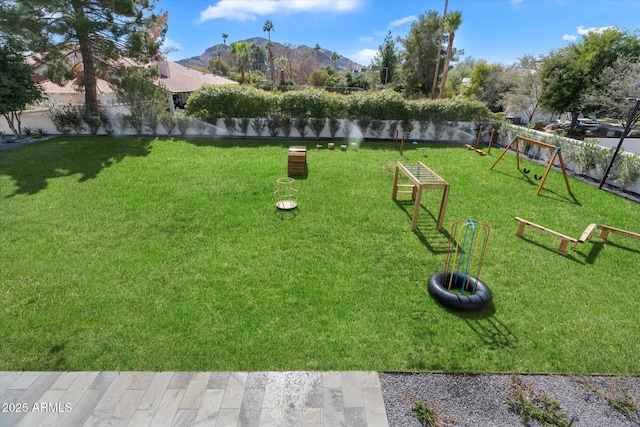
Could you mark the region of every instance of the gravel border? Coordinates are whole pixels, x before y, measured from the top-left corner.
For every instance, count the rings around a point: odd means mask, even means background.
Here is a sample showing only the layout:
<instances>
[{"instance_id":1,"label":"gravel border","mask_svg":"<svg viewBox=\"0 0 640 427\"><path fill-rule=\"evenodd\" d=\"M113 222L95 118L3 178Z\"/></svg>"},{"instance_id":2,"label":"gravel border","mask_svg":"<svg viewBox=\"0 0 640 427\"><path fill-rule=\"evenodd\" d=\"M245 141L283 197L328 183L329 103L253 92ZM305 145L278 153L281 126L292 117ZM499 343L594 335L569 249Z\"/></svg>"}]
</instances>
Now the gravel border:
<instances>
[{"instance_id":1,"label":"gravel border","mask_svg":"<svg viewBox=\"0 0 640 427\"><path fill-rule=\"evenodd\" d=\"M496 427L506 427L526 425L533 426L541 425L535 421L526 424L505 402L508 396L508 383L512 375L507 374L446 374L424 373L379 373L389 425L395 427L420 427L421 425L413 411L414 402L423 401L439 411L442 416L450 415L454 419L441 425ZM577 377L562 375L517 375L524 383L532 383L535 392L544 393L549 397L560 402L560 410L572 421L571 426L594 427L615 427L640 426L640 421L635 421L619 411L609 406L608 402L593 391L585 389L580 383L580 379L587 381L603 392L628 387L636 399L640 399L640 377L625 377L599 376Z\"/></svg>"}]
</instances>

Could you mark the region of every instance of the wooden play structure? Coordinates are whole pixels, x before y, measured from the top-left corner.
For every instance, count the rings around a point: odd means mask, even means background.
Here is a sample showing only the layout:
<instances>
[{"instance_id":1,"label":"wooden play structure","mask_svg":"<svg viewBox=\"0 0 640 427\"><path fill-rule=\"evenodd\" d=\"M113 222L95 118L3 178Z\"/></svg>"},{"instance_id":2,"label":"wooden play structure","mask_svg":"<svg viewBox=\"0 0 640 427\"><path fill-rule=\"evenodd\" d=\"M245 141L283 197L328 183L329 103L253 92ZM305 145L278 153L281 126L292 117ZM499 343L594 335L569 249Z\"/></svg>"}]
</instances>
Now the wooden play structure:
<instances>
[{"instance_id":1,"label":"wooden play structure","mask_svg":"<svg viewBox=\"0 0 640 427\"><path fill-rule=\"evenodd\" d=\"M442 189L443 193L437 223L437 230L442 228L449 192L449 184L421 162L419 162L415 165L404 165L397 161L395 169L393 186L392 199L395 200L398 194L411 194L411 198L415 201L415 205L412 219L411 230L413 231L417 228L417 224L421 201L422 193L423 189ZM400 172L411 181L411 184L399 184L399 174Z\"/></svg>"},{"instance_id":2,"label":"wooden play structure","mask_svg":"<svg viewBox=\"0 0 640 427\"><path fill-rule=\"evenodd\" d=\"M569 243L573 243L573 250L577 249L578 244L585 243L586 241L590 241L595 230L600 230L600 239L606 240L610 233L612 233L640 240L640 234L610 226L592 223L587 226L581 236L577 239L571 237L519 217L515 217L514 219L519 222L519 227L516 233L517 236L522 237L526 228L530 227L551 235L560 239L560 243L558 251L565 252Z\"/></svg>"},{"instance_id":3,"label":"wooden play structure","mask_svg":"<svg viewBox=\"0 0 640 427\"><path fill-rule=\"evenodd\" d=\"M307 148L303 146L290 146L288 154L288 176L302 176L306 173L307 155Z\"/></svg>"},{"instance_id":4,"label":"wooden play structure","mask_svg":"<svg viewBox=\"0 0 640 427\"><path fill-rule=\"evenodd\" d=\"M536 192L536 196L540 193L548 174L557 158L559 161L560 166L563 173L566 186L569 193L571 193L571 190L565 166L562 157L560 148L553 145L532 139L516 135L505 148L490 168L491 171L496 164L500 161L506 152L515 144L515 148L517 161L517 168L520 169L519 145L519 141L530 143L545 148L547 148L553 151L552 155Z\"/></svg>"},{"instance_id":5,"label":"wooden play structure","mask_svg":"<svg viewBox=\"0 0 640 427\"><path fill-rule=\"evenodd\" d=\"M577 239L567 236L563 234L527 220L515 216L515 220L519 222L520 224L516 234L518 237L522 237L526 228L529 227L533 228L558 238L561 240L558 251L565 252L569 243L574 243L574 250L579 242Z\"/></svg>"}]
</instances>

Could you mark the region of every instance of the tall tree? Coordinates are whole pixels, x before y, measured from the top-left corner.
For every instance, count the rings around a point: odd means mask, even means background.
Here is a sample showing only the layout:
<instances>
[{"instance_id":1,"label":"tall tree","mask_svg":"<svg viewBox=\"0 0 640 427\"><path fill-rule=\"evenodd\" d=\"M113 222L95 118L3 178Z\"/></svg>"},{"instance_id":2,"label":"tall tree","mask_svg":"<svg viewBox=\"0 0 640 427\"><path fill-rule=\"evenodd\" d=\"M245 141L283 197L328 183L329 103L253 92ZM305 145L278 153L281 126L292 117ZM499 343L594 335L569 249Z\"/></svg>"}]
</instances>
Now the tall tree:
<instances>
[{"instance_id":1,"label":"tall tree","mask_svg":"<svg viewBox=\"0 0 640 427\"><path fill-rule=\"evenodd\" d=\"M54 68L70 63L68 59L75 57L82 61L80 84L85 90L85 104L89 111L98 111L96 78L107 76L121 57L133 58L145 63L151 58L158 55L166 30L166 20L164 25L157 25L163 17L154 14L155 0L2 0L0 10L0 36L10 44L25 52L34 52L37 60Z\"/></svg>"},{"instance_id":2,"label":"tall tree","mask_svg":"<svg viewBox=\"0 0 640 427\"><path fill-rule=\"evenodd\" d=\"M407 83L405 90L407 95L416 90L424 94L429 94L433 81L435 66L435 59L437 55L439 40L438 36L440 27L440 18L436 11L429 11L426 16L420 15L418 20L412 24L409 34L401 41L405 49L404 54L403 69Z\"/></svg>"},{"instance_id":3,"label":"tall tree","mask_svg":"<svg viewBox=\"0 0 640 427\"><path fill-rule=\"evenodd\" d=\"M231 44L231 52L238 58L241 75L241 83L244 84L245 82L245 72L246 62L248 57L249 51L247 44L243 41L238 41Z\"/></svg>"},{"instance_id":4,"label":"tall tree","mask_svg":"<svg viewBox=\"0 0 640 427\"><path fill-rule=\"evenodd\" d=\"M435 96L440 68L441 52L444 35L446 22L445 20L447 15L448 0L445 0L444 13L443 11L442 19L440 35L438 46L438 50L436 58L436 63L431 92L431 97L435 99Z\"/></svg>"},{"instance_id":5,"label":"tall tree","mask_svg":"<svg viewBox=\"0 0 640 427\"><path fill-rule=\"evenodd\" d=\"M448 42L440 87L439 97L442 98L444 94L447 77L448 72L452 55L453 45L454 40L455 36L455 31L457 31L462 23L462 15L460 11L455 11L446 16L445 20L446 22L446 30L449 34L448 38Z\"/></svg>"},{"instance_id":6,"label":"tall tree","mask_svg":"<svg viewBox=\"0 0 640 427\"><path fill-rule=\"evenodd\" d=\"M341 59L342 57L343 56L334 51L332 54L331 59L333 62L334 60L334 70L338 71L337 70L337 61Z\"/></svg>"},{"instance_id":7,"label":"tall tree","mask_svg":"<svg viewBox=\"0 0 640 427\"><path fill-rule=\"evenodd\" d=\"M268 32L268 42L267 46L269 59L269 64L271 72L271 81L275 80L274 79L274 68L272 46L270 36L271 31L275 31L274 26L271 20L266 20L263 27L263 31Z\"/></svg>"},{"instance_id":8,"label":"tall tree","mask_svg":"<svg viewBox=\"0 0 640 427\"><path fill-rule=\"evenodd\" d=\"M540 99L542 88L542 84L539 71L540 60L531 55L525 55L519 59L518 63L505 71L507 78L511 81L512 85L508 92L504 94L501 102L504 107L508 108L513 112L523 113L527 116L529 124L540 110Z\"/></svg>"},{"instance_id":9,"label":"tall tree","mask_svg":"<svg viewBox=\"0 0 640 427\"><path fill-rule=\"evenodd\" d=\"M500 102L503 94L509 90L511 83L504 75L504 70L501 64L489 64L484 60L480 60L476 62L470 75L471 84L465 88L464 95L469 98L479 100L487 104L488 108L493 112L499 112L503 108Z\"/></svg>"},{"instance_id":10,"label":"tall tree","mask_svg":"<svg viewBox=\"0 0 640 427\"><path fill-rule=\"evenodd\" d=\"M396 46L392 36L391 31L389 31L384 40L382 45L379 46L377 56L376 58L380 68L380 84L386 84L393 81L400 60Z\"/></svg>"},{"instance_id":11,"label":"tall tree","mask_svg":"<svg viewBox=\"0 0 640 427\"><path fill-rule=\"evenodd\" d=\"M226 42L229 36L227 33L222 33L223 43L223 44L225 47L226 50Z\"/></svg>"},{"instance_id":12,"label":"tall tree","mask_svg":"<svg viewBox=\"0 0 640 427\"><path fill-rule=\"evenodd\" d=\"M5 118L9 127L16 138L21 138L20 116L26 106L42 98L42 94L39 87L32 79L33 69L25 62L24 57L8 46L0 46L0 112Z\"/></svg>"},{"instance_id":13,"label":"tall tree","mask_svg":"<svg viewBox=\"0 0 640 427\"><path fill-rule=\"evenodd\" d=\"M598 89L598 78L602 73L604 69L610 66L618 59L629 59L636 61L640 54L640 38L616 28L609 28L603 31L586 33L580 42L571 44L561 49L552 52L543 58L540 70L543 86L541 103L553 111L559 113L570 112L572 117L571 129L574 128L580 113L590 113L599 110L599 103L591 103L589 95Z\"/></svg>"},{"instance_id":14,"label":"tall tree","mask_svg":"<svg viewBox=\"0 0 640 427\"><path fill-rule=\"evenodd\" d=\"M316 44L314 48L314 50L316 54L316 68L320 67L319 66L319 59L318 54L319 56L319 51L321 50L321 46L318 44Z\"/></svg>"}]
</instances>

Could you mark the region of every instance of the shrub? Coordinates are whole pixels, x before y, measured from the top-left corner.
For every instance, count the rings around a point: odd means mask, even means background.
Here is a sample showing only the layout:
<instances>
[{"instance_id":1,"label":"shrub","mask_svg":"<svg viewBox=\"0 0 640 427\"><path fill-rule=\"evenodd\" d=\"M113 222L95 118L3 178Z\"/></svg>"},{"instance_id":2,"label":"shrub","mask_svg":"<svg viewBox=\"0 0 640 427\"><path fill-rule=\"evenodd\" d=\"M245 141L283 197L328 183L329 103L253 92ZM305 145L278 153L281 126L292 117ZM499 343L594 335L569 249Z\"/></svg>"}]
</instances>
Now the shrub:
<instances>
[{"instance_id":1,"label":"shrub","mask_svg":"<svg viewBox=\"0 0 640 427\"><path fill-rule=\"evenodd\" d=\"M380 138L385 126L385 122L383 120L377 119L373 119L370 125L370 129L372 134L375 138Z\"/></svg>"},{"instance_id":2,"label":"shrub","mask_svg":"<svg viewBox=\"0 0 640 427\"><path fill-rule=\"evenodd\" d=\"M293 126L293 121L291 117L287 115L281 117L281 126L284 136L289 137Z\"/></svg>"},{"instance_id":3,"label":"shrub","mask_svg":"<svg viewBox=\"0 0 640 427\"><path fill-rule=\"evenodd\" d=\"M267 126L270 136L275 137L279 136L281 125L281 118L278 114L272 113L271 113L267 119Z\"/></svg>"},{"instance_id":4,"label":"shrub","mask_svg":"<svg viewBox=\"0 0 640 427\"><path fill-rule=\"evenodd\" d=\"M340 117L344 115L345 109L344 96L330 93L324 90L316 89L289 91L280 96L278 105L282 114L294 117Z\"/></svg>"},{"instance_id":5,"label":"shrub","mask_svg":"<svg viewBox=\"0 0 640 427\"><path fill-rule=\"evenodd\" d=\"M295 119L295 123L294 125L297 131L299 132L300 136L304 138L307 132L308 121L306 117L298 117Z\"/></svg>"},{"instance_id":6,"label":"shrub","mask_svg":"<svg viewBox=\"0 0 640 427\"><path fill-rule=\"evenodd\" d=\"M182 137L183 136L184 137L187 133L190 123L189 118L187 117L183 114L177 114L176 117L176 125Z\"/></svg>"},{"instance_id":7,"label":"shrub","mask_svg":"<svg viewBox=\"0 0 640 427\"><path fill-rule=\"evenodd\" d=\"M223 120L226 129L229 135L233 135L233 134L236 130L236 119L233 117L229 116L225 116Z\"/></svg>"},{"instance_id":8,"label":"shrub","mask_svg":"<svg viewBox=\"0 0 640 427\"><path fill-rule=\"evenodd\" d=\"M367 116L361 116L356 119L357 124L361 131L363 136L365 135L368 128L372 120L371 117Z\"/></svg>"},{"instance_id":9,"label":"shrub","mask_svg":"<svg viewBox=\"0 0 640 427\"><path fill-rule=\"evenodd\" d=\"M310 126L312 130L312 131L316 137L319 137L321 133L325 126L326 118L322 117L314 117L310 119L311 123Z\"/></svg>"},{"instance_id":10,"label":"shrub","mask_svg":"<svg viewBox=\"0 0 640 427\"><path fill-rule=\"evenodd\" d=\"M177 124L175 116L169 112L164 112L160 117L160 122L165 129L168 134L172 135L175 129Z\"/></svg>"},{"instance_id":11,"label":"shrub","mask_svg":"<svg viewBox=\"0 0 640 427\"><path fill-rule=\"evenodd\" d=\"M414 129L415 125L413 121L409 118L406 118L401 121L401 127L404 133L408 135L410 135Z\"/></svg>"},{"instance_id":12,"label":"shrub","mask_svg":"<svg viewBox=\"0 0 640 427\"><path fill-rule=\"evenodd\" d=\"M640 178L640 153L635 153L633 154L628 154L622 157L620 161L620 172L619 179L623 188L626 189L630 186Z\"/></svg>"},{"instance_id":13,"label":"shrub","mask_svg":"<svg viewBox=\"0 0 640 427\"><path fill-rule=\"evenodd\" d=\"M336 138L335 137L341 126L340 121L335 117L330 117L329 120L329 131L332 138Z\"/></svg>"},{"instance_id":14,"label":"shrub","mask_svg":"<svg viewBox=\"0 0 640 427\"><path fill-rule=\"evenodd\" d=\"M600 154L600 149L597 144L598 144L598 140L596 139L587 138L582 142L580 151L579 149L575 156L575 160L578 173L583 174L587 173L591 169L595 168Z\"/></svg>"},{"instance_id":15,"label":"shrub","mask_svg":"<svg viewBox=\"0 0 640 427\"><path fill-rule=\"evenodd\" d=\"M195 91L189 96L185 109L186 114L201 117L266 117L268 112L271 111L276 98L268 93L250 86L242 85L207 85Z\"/></svg>"},{"instance_id":16,"label":"shrub","mask_svg":"<svg viewBox=\"0 0 640 427\"><path fill-rule=\"evenodd\" d=\"M249 126L251 124L251 120L247 117L243 117L238 121L238 125L242 133L246 136L248 132Z\"/></svg>"},{"instance_id":17,"label":"shrub","mask_svg":"<svg viewBox=\"0 0 640 427\"><path fill-rule=\"evenodd\" d=\"M85 110L84 106L76 106L66 105L61 108L50 111L50 116L52 121L58 132L64 135L68 134L74 130L76 134L80 134L84 129L84 122Z\"/></svg>"},{"instance_id":18,"label":"shrub","mask_svg":"<svg viewBox=\"0 0 640 427\"><path fill-rule=\"evenodd\" d=\"M251 125L254 130L258 136L261 136L266 126L266 121L260 118L256 117L251 120Z\"/></svg>"},{"instance_id":19,"label":"shrub","mask_svg":"<svg viewBox=\"0 0 640 427\"><path fill-rule=\"evenodd\" d=\"M388 134L391 139L395 139L396 137L397 128L399 123L397 120L396 120L389 122Z\"/></svg>"}]
</instances>

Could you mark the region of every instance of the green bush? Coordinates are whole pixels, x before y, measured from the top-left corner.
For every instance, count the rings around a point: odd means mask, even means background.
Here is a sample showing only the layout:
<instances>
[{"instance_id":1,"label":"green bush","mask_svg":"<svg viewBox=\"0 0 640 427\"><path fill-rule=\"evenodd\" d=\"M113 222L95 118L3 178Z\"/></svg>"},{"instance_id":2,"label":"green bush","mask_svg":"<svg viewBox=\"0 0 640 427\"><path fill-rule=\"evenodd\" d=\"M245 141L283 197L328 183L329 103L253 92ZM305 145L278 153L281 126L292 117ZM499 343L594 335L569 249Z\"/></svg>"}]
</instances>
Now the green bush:
<instances>
[{"instance_id":1,"label":"green bush","mask_svg":"<svg viewBox=\"0 0 640 427\"><path fill-rule=\"evenodd\" d=\"M440 101L435 100L423 101L407 101L397 92L390 90L371 92L359 92L348 95L333 93L320 89L291 90L282 94L266 92L247 85L223 85L221 86L206 86L192 93L187 102L186 111L188 115L204 118L211 117L266 117L271 113L278 113L283 116L313 118L348 118L354 120L367 117L371 120L420 120L434 123L467 121L478 122L494 116L482 102L459 99Z\"/></svg>"},{"instance_id":2,"label":"green bush","mask_svg":"<svg viewBox=\"0 0 640 427\"><path fill-rule=\"evenodd\" d=\"M293 117L321 118L325 117L343 117L345 113L346 107L344 100L344 96L317 89L309 89L305 90L288 91L280 96L278 104L281 114Z\"/></svg>"},{"instance_id":3,"label":"green bush","mask_svg":"<svg viewBox=\"0 0 640 427\"><path fill-rule=\"evenodd\" d=\"M187 115L206 118L211 117L265 117L273 108L277 98L273 95L250 86L242 85L207 85L189 95L185 109Z\"/></svg>"}]
</instances>

